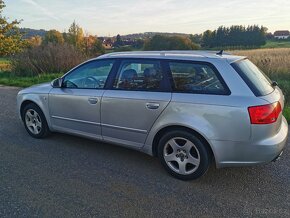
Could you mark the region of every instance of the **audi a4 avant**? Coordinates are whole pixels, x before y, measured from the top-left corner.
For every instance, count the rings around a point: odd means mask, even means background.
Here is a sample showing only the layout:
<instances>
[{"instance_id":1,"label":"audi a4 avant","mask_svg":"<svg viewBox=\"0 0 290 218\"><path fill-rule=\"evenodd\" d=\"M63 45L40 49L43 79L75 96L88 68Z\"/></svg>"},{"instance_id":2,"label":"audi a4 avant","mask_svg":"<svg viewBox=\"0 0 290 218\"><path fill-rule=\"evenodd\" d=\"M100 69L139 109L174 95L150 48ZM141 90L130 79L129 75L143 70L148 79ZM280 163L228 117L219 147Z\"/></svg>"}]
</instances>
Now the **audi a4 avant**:
<instances>
[{"instance_id":1,"label":"audi a4 avant","mask_svg":"<svg viewBox=\"0 0 290 218\"><path fill-rule=\"evenodd\" d=\"M279 158L283 151L288 136L288 125L282 114L284 103L284 97L277 84L269 79L248 58L222 53L216 53L201 51L161 51L159 52L128 52L107 54L83 63L71 70L63 76L49 83L37 85L23 90L18 93L17 100L19 114L28 133L34 138L42 138L53 132L67 133L117 144L141 151L153 156L157 156L165 168L171 175L184 180L195 179L203 175L213 161L218 168L224 167L245 166L270 162Z\"/></svg>"}]
</instances>

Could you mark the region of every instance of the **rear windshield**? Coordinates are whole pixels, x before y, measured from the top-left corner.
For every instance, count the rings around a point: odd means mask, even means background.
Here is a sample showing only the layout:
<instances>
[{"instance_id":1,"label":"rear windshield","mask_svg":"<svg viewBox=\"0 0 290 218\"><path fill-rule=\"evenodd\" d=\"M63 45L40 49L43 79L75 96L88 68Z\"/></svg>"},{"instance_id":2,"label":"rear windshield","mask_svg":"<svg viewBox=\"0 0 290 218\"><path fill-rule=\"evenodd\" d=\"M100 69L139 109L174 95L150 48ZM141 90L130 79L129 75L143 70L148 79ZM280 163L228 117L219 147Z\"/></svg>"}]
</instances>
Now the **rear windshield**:
<instances>
[{"instance_id":1,"label":"rear windshield","mask_svg":"<svg viewBox=\"0 0 290 218\"><path fill-rule=\"evenodd\" d=\"M248 59L244 59L244 60L232 63L233 68L235 69L245 82L256 96L262 96L270 94L274 89L273 89L271 80L256 66L249 60Z\"/></svg>"}]
</instances>

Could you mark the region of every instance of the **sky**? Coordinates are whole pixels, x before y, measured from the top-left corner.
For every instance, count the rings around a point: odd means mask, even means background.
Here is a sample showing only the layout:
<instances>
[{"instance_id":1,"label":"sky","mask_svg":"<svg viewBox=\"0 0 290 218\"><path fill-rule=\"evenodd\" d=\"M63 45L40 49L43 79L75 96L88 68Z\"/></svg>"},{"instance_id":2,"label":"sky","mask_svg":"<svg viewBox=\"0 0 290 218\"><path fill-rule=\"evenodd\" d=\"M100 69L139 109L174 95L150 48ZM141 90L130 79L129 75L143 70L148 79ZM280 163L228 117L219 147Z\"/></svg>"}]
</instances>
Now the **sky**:
<instances>
[{"instance_id":1,"label":"sky","mask_svg":"<svg viewBox=\"0 0 290 218\"><path fill-rule=\"evenodd\" d=\"M213 30L219 26L242 25L256 24L266 26L271 33L277 30L290 30L290 0L4 0L6 6L3 13L10 21L16 19L23 20L20 26L37 29L55 29L61 31L67 31L71 23L75 20L84 30L88 34L92 34L100 36L113 36L119 34L124 34L148 32L162 32L201 33L208 29Z\"/></svg>"}]
</instances>

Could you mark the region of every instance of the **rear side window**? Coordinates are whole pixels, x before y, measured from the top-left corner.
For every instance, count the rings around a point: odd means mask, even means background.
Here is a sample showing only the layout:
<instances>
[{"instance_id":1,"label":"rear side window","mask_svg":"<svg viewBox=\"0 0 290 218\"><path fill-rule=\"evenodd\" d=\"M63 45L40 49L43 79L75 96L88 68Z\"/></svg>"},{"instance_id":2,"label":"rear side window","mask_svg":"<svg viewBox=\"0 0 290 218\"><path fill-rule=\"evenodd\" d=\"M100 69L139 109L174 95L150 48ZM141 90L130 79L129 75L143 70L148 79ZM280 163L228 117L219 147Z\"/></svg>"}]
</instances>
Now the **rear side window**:
<instances>
[{"instance_id":1,"label":"rear side window","mask_svg":"<svg viewBox=\"0 0 290 218\"><path fill-rule=\"evenodd\" d=\"M121 64L120 70L114 83L114 87L115 89L139 91L159 91L162 87L161 81L163 81L163 75L161 69L160 62L156 60L124 60Z\"/></svg>"},{"instance_id":2,"label":"rear side window","mask_svg":"<svg viewBox=\"0 0 290 218\"><path fill-rule=\"evenodd\" d=\"M202 94L220 94L225 95L230 94L229 90L215 68L208 64L203 63L185 62L169 62L169 66L171 71L174 85L173 89L177 92L193 93Z\"/></svg>"},{"instance_id":3,"label":"rear side window","mask_svg":"<svg viewBox=\"0 0 290 218\"><path fill-rule=\"evenodd\" d=\"M263 96L269 94L274 90L271 84L272 84L271 80L256 66L249 60L248 59L244 59L244 60L236 62L231 64L232 66L237 72L241 77L256 96Z\"/></svg>"}]
</instances>

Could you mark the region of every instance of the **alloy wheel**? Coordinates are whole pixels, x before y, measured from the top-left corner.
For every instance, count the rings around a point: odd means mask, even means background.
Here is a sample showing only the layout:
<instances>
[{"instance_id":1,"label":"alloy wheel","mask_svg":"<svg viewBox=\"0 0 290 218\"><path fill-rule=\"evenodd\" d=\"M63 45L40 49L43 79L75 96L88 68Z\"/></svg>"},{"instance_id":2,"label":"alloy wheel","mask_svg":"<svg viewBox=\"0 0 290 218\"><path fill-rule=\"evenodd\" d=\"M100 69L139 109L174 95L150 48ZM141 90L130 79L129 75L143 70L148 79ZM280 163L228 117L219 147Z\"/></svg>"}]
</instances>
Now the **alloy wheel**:
<instances>
[{"instance_id":1,"label":"alloy wheel","mask_svg":"<svg viewBox=\"0 0 290 218\"><path fill-rule=\"evenodd\" d=\"M198 150L194 143L189 140L185 138L179 137L174 137L168 141L164 147L163 152L163 156L165 161L169 168L173 170L175 172L182 175L186 175L191 174L197 170L200 164L200 155Z\"/></svg>"},{"instance_id":2,"label":"alloy wheel","mask_svg":"<svg viewBox=\"0 0 290 218\"><path fill-rule=\"evenodd\" d=\"M41 119L39 115L36 111L32 109L28 109L25 114L25 123L28 129L32 134L36 135L40 133L42 128L42 123Z\"/></svg>"}]
</instances>

